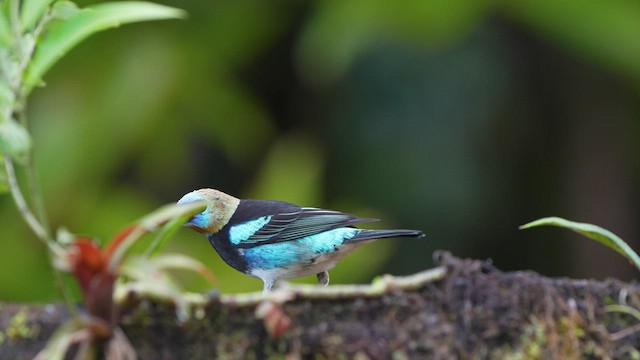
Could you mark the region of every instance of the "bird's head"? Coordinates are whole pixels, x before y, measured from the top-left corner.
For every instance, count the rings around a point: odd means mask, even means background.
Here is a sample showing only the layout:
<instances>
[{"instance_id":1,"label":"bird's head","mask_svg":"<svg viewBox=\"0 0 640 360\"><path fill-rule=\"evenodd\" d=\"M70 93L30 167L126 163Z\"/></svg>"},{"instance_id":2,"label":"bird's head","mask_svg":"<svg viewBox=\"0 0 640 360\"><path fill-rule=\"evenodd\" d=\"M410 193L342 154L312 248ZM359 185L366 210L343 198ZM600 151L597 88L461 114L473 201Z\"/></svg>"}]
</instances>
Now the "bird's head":
<instances>
[{"instance_id":1,"label":"bird's head","mask_svg":"<svg viewBox=\"0 0 640 360\"><path fill-rule=\"evenodd\" d=\"M201 233L209 234L216 233L227 224L237 208L240 200L230 195L214 189L201 189L185 194L176 204L186 204L199 201L204 201L207 205L205 210L193 216L185 225Z\"/></svg>"}]
</instances>

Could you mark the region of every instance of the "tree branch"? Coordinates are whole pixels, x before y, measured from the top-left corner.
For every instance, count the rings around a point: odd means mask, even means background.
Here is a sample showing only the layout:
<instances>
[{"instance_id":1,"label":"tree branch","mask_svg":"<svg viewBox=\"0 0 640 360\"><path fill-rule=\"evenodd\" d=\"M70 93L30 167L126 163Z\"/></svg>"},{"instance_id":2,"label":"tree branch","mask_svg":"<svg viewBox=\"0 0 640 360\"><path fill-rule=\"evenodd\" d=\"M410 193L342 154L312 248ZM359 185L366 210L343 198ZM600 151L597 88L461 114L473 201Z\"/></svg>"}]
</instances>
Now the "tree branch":
<instances>
[{"instance_id":1,"label":"tree branch","mask_svg":"<svg viewBox=\"0 0 640 360\"><path fill-rule=\"evenodd\" d=\"M462 260L441 252L436 260L440 267L409 277L385 277L369 286L330 286L325 289L298 285L282 288L268 296L256 294L211 296L207 302L193 309L192 319L178 323L173 305L132 295L124 308L121 326L141 358L188 358L192 359L225 358L350 358L389 359L431 358L438 359L463 358L633 358L640 347L640 333L636 331L638 320L628 314L605 311L607 305L623 301L625 306L640 310L640 286L615 280L600 281L547 278L531 272L500 272L487 261ZM0 305L0 323L5 327L19 311L28 313L23 327L34 330L31 336L9 339L5 330L5 340L0 347L0 358L29 358L42 348L51 332L68 315L60 305L35 306Z\"/></svg>"}]
</instances>

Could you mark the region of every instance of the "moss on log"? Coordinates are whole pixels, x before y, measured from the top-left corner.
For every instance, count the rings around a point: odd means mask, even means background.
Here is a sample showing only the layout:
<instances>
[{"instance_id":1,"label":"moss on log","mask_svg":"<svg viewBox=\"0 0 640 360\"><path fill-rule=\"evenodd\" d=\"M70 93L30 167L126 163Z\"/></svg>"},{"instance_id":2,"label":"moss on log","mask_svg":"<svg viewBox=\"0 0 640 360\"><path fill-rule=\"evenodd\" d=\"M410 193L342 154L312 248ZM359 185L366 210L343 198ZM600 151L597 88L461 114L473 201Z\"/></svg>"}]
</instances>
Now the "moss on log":
<instances>
[{"instance_id":1,"label":"moss on log","mask_svg":"<svg viewBox=\"0 0 640 360\"><path fill-rule=\"evenodd\" d=\"M210 296L206 303L195 308L191 318L183 323L177 320L175 308L170 304L132 296L121 320L121 325L141 359L208 359L213 357L253 359L274 358L358 358L362 359L465 358L511 358L515 359L546 358L636 358L640 356L640 321L631 314L613 310L607 305L618 304L631 311L640 309L640 286L615 280L600 281L547 278L532 272L500 272L488 261L458 259L447 253L437 253L439 268L407 278L384 277L370 286L331 286L327 288L292 286L282 288L267 297L260 295ZM36 305L2 304L0 308L0 359L32 358L44 345L51 333L68 315L60 305Z\"/></svg>"}]
</instances>

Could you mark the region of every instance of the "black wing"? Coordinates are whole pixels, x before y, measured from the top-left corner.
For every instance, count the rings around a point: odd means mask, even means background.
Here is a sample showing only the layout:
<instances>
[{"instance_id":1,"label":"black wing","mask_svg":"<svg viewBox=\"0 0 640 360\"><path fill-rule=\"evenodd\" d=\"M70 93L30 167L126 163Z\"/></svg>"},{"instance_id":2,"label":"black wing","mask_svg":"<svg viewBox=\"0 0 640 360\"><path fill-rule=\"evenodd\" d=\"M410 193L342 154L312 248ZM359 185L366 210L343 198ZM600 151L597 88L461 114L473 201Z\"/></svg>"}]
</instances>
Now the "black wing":
<instances>
[{"instance_id":1,"label":"black wing","mask_svg":"<svg viewBox=\"0 0 640 360\"><path fill-rule=\"evenodd\" d=\"M246 248L267 244L294 240L314 235L319 233L341 227L346 227L363 222L377 221L377 219L367 219L341 212L315 208L301 207L286 202L257 200L242 200L230 222L237 225L258 219L269 220L262 227L246 238L238 242L237 247Z\"/></svg>"}]
</instances>

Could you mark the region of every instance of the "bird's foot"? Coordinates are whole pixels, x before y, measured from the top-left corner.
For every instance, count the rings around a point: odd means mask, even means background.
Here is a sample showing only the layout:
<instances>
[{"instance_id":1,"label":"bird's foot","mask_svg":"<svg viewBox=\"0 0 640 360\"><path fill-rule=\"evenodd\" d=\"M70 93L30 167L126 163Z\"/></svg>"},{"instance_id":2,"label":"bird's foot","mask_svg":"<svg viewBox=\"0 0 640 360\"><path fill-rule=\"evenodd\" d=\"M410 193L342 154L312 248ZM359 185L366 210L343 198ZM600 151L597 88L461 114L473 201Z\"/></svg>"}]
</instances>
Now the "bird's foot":
<instances>
[{"instance_id":1,"label":"bird's foot","mask_svg":"<svg viewBox=\"0 0 640 360\"><path fill-rule=\"evenodd\" d=\"M263 294L270 293L275 283L275 281L269 281L263 280L264 284L263 289Z\"/></svg>"},{"instance_id":2,"label":"bird's foot","mask_svg":"<svg viewBox=\"0 0 640 360\"><path fill-rule=\"evenodd\" d=\"M327 271L322 272L317 274L318 285L325 286L327 286L329 283L329 275Z\"/></svg>"}]
</instances>

